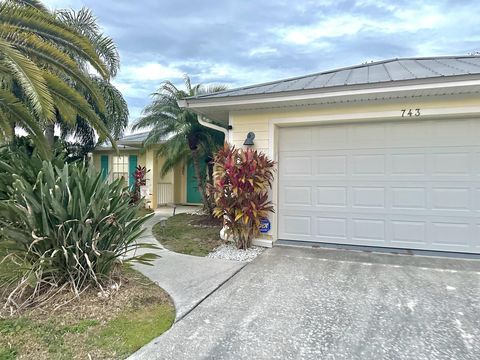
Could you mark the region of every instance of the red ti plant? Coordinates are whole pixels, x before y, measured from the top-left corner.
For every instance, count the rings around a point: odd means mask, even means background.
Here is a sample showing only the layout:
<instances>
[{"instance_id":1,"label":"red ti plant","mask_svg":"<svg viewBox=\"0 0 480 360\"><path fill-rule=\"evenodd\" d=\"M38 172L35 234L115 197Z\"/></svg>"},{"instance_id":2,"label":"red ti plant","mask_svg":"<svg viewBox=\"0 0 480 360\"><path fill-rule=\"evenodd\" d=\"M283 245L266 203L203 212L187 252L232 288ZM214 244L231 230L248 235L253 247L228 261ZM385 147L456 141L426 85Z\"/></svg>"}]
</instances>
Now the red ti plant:
<instances>
[{"instance_id":1,"label":"red ti plant","mask_svg":"<svg viewBox=\"0 0 480 360\"><path fill-rule=\"evenodd\" d=\"M239 249L246 249L251 246L252 241L259 233L261 219L267 217L269 212L274 212L273 205L269 198L269 194L274 176L274 161L270 160L264 153L251 149L237 149L233 146L226 145L216 153L214 160L214 184L209 188L215 202L214 217L223 218L229 235L233 237Z\"/></svg>"},{"instance_id":2,"label":"red ti plant","mask_svg":"<svg viewBox=\"0 0 480 360\"><path fill-rule=\"evenodd\" d=\"M141 186L145 186L146 184L146 174L151 170L147 170L146 167L138 165L135 170L134 174L134 185L132 191L133 189L131 196L131 202L136 204L140 202L142 200L141 195Z\"/></svg>"}]
</instances>

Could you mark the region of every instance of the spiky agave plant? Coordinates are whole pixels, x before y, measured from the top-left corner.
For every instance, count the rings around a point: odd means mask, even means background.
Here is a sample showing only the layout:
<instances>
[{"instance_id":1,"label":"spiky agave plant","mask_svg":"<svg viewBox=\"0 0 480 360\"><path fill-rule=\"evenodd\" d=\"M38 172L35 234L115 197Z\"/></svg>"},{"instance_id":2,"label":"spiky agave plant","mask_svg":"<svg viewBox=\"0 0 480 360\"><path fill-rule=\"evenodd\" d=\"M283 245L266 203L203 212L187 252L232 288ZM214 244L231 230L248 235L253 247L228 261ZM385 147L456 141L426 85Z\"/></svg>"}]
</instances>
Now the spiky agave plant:
<instances>
[{"instance_id":1,"label":"spiky agave plant","mask_svg":"<svg viewBox=\"0 0 480 360\"><path fill-rule=\"evenodd\" d=\"M130 204L129 192L121 180L110 183L103 181L100 174L81 162L55 166L50 162L36 160L30 163L40 167L37 175L32 179L31 173L20 170L9 162L0 161L0 171L12 174L12 183L6 191L11 193L7 200L0 200L0 224L2 236L0 240L1 252L23 268L21 278L9 286L10 291L6 299L5 306L13 312L48 300L50 296L60 290L69 289L76 295L92 285L101 288L111 279L112 272L120 263L134 261L147 264L156 256L150 253L138 255L134 251L140 248L155 248L155 246L136 242L142 232L142 225L149 216L137 217L138 207Z\"/></svg>"}]
</instances>

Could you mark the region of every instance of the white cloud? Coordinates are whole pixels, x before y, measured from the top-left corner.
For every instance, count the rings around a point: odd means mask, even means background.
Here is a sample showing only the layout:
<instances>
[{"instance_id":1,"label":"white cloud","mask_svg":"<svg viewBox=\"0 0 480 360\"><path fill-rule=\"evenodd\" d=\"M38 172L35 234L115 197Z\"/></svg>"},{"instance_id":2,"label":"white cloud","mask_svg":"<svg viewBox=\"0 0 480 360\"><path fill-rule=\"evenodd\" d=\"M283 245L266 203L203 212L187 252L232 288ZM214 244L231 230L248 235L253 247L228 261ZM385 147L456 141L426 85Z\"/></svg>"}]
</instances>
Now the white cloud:
<instances>
[{"instance_id":1,"label":"white cloud","mask_svg":"<svg viewBox=\"0 0 480 360\"><path fill-rule=\"evenodd\" d=\"M151 62L141 64L137 65L128 65L123 67L121 71L122 77L123 78L139 81L162 81L166 79L180 78L184 75L181 70L173 65L164 65L159 63Z\"/></svg>"},{"instance_id":2,"label":"white cloud","mask_svg":"<svg viewBox=\"0 0 480 360\"><path fill-rule=\"evenodd\" d=\"M69 8L78 9L85 5L81 3L83 2L79 0L42 0L43 4L47 6L50 10L51 9Z\"/></svg>"},{"instance_id":3,"label":"white cloud","mask_svg":"<svg viewBox=\"0 0 480 360\"><path fill-rule=\"evenodd\" d=\"M447 16L439 9L432 6L425 5L421 8L409 9L397 8L393 10L392 17L384 19L372 18L364 16L346 14L338 15L321 20L314 24L305 26L291 26L283 28L278 28L274 30L284 42L300 45L308 45L313 44L318 47L324 47L329 46L329 41L333 38L357 34L361 31L366 31L374 33L390 34L394 33L411 32L426 29L431 29L439 26L447 20Z\"/></svg>"},{"instance_id":4,"label":"white cloud","mask_svg":"<svg viewBox=\"0 0 480 360\"><path fill-rule=\"evenodd\" d=\"M258 57L271 55L279 52L278 51L276 48L275 48L268 46L264 46L260 47L254 48L248 52L248 55L251 57Z\"/></svg>"},{"instance_id":5,"label":"white cloud","mask_svg":"<svg viewBox=\"0 0 480 360\"><path fill-rule=\"evenodd\" d=\"M124 97L137 98L148 98L151 94L153 92L158 88L159 83L158 81L152 82L141 81L139 82L131 81L127 79L123 79L120 77L118 77L112 81L112 84L121 92Z\"/></svg>"}]
</instances>

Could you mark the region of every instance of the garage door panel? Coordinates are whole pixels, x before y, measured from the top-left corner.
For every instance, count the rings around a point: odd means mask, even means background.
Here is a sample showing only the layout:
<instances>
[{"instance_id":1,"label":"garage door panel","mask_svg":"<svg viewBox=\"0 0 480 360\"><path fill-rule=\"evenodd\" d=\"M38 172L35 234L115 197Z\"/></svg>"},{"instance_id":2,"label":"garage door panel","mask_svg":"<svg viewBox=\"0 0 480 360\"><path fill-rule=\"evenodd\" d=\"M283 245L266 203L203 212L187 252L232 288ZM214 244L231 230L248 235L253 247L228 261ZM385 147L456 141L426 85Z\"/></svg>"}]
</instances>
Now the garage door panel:
<instances>
[{"instance_id":1,"label":"garage door panel","mask_svg":"<svg viewBox=\"0 0 480 360\"><path fill-rule=\"evenodd\" d=\"M432 167L431 171L432 175L437 176L447 175L449 176L453 175L470 176L472 175L470 162L472 157L470 153L464 152L461 153L457 152L443 152L445 153L431 154L431 161Z\"/></svg>"},{"instance_id":2,"label":"garage door panel","mask_svg":"<svg viewBox=\"0 0 480 360\"><path fill-rule=\"evenodd\" d=\"M409 220L393 219L390 224L391 226L391 242L392 246L401 247L415 247L427 244L427 231L428 223L424 221Z\"/></svg>"},{"instance_id":3,"label":"garage door panel","mask_svg":"<svg viewBox=\"0 0 480 360\"><path fill-rule=\"evenodd\" d=\"M454 121L434 121L431 127L433 137L443 140L442 143L451 143L464 145L467 139L472 139L472 131L475 127L472 121L468 119L464 120L458 119Z\"/></svg>"},{"instance_id":4,"label":"garage door panel","mask_svg":"<svg viewBox=\"0 0 480 360\"><path fill-rule=\"evenodd\" d=\"M473 230L471 225L467 222L453 222L451 219L446 221L434 221L430 224L431 228L432 241L432 245L448 248L468 248L469 244L471 243Z\"/></svg>"},{"instance_id":5,"label":"garage door panel","mask_svg":"<svg viewBox=\"0 0 480 360\"><path fill-rule=\"evenodd\" d=\"M439 121L377 124L377 126L359 124L329 126L324 134L321 126L303 128L292 135L292 129L280 129L280 139L313 133L309 146L296 149L292 144L301 142L291 140L285 147L280 142L279 161L279 238L285 239L346 244L467 252L480 252L480 139L471 135L471 129L480 128L478 119L458 122L467 129L455 129L456 121L439 126ZM328 149L315 140L321 135L329 139ZM377 136L383 136L382 141L372 141ZM432 133L447 141L440 142ZM370 139L370 148L365 142ZM338 144L333 140L339 136ZM462 136L466 136L462 145Z\"/></svg>"},{"instance_id":6,"label":"garage door panel","mask_svg":"<svg viewBox=\"0 0 480 360\"><path fill-rule=\"evenodd\" d=\"M480 222L473 224L474 231L473 229L473 237L474 237L471 245L474 250L474 252L480 253Z\"/></svg>"},{"instance_id":7,"label":"garage door panel","mask_svg":"<svg viewBox=\"0 0 480 360\"><path fill-rule=\"evenodd\" d=\"M385 187L378 187L352 186L352 196L353 200L352 207L357 208L378 208L385 209Z\"/></svg>"},{"instance_id":8,"label":"garage door panel","mask_svg":"<svg viewBox=\"0 0 480 360\"><path fill-rule=\"evenodd\" d=\"M386 239L386 225L385 220L378 219L360 218L356 217L351 220L352 230L352 240L357 241L363 242L363 240L372 241L376 241L384 244Z\"/></svg>"},{"instance_id":9,"label":"garage door panel","mask_svg":"<svg viewBox=\"0 0 480 360\"><path fill-rule=\"evenodd\" d=\"M284 198L285 200L284 205L310 206L312 205L312 191L311 187L305 186L285 186L284 189Z\"/></svg>"},{"instance_id":10,"label":"garage door panel","mask_svg":"<svg viewBox=\"0 0 480 360\"><path fill-rule=\"evenodd\" d=\"M385 166L385 154L354 154L350 156L351 164L351 175L356 176L362 176L366 175L373 176L371 175L380 176L384 176L386 171Z\"/></svg>"},{"instance_id":11,"label":"garage door panel","mask_svg":"<svg viewBox=\"0 0 480 360\"><path fill-rule=\"evenodd\" d=\"M316 187L316 201L315 205L325 207L347 207L347 193L348 189L347 186L338 186L328 185L326 186L320 186Z\"/></svg>"},{"instance_id":12,"label":"garage door panel","mask_svg":"<svg viewBox=\"0 0 480 360\"><path fill-rule=\"evenodd\" d=\"M439 187L434 187L431 189L432 199L432 209L435 210L466 211L471 211L472 208L470 204L470 188Z\"/></svg>"},{"instance_id":13,"label":"garage door panel","mask_svg":"<svg viewBox=\"0 0 480 360\"><path fill-rule=\"evenodd\" d=\"M422 146L431 136L431 124L428 120L423 122L403 122L391 123L388 128L388 132L387 134L391 145L396 147L401 146L409 146L407 147Z\"/></svg>"},{"instance_id":14,"label":"garage door panel","mask_svg":"<svg viewBox=\"0 0 480 360\"><path fill-rule=\"evenodd\" d=\"M303 175L312 175L312 160L310 156L288 156L288 155L283 158L282 172L286 175L300 176Z\"/></svg>"},{"instance_id":15,"label":"garage door panel","mask_svg":"<svg viewBox=\"0 0 480 360\"><path fill-rule=\"evenodd\" d=\"M316 225L315 223L317 229L316 236L319 240L330 241L334 239L346 241L347 239L348 219L339 217L323 217L319 216L321 217L316 217Z\"/></svg>"},{"instance_id":16,"label":"garage door panel","mask_svg":"<svg viewBox=\"0 0 480 360\"><path fill-rule=\"evenodd\" d=\"M345 176L347 173L347 155L332 155L327 154L323 155L318 155L313 158L313 175L319 176L330 175Z\"/></svg>"},{"instance_id":17,"label":"garage door panel","mask_svg":"<svg viewBox=\"0 0 480 360\"><path fill-rule=\"evenodd\" d=\"M416 153L395 153L391 154L391 174L398 176L410 176L414 175L421 176L426 176L426 154L422 153L414 152Z\"/></svg>"},{"instance_id":18,"label":"garage door panel","mask_svg":"<svg viewBox=\"0 0 480 360\"><path fill-rule=\"evenodd\" d=\"M427 189L424 187L398 186L391 186L391 205L392 209L405 210L427 210Z\"/></svg>"},{"instance_id":19,"label":"garage door panel","mask_svg":"<svg viewBox=\"0 0 480 360\"><path fill-rule=\"evenodd\" d=\"M279 230L284 234L295 240L309 240L313 231L312 226L312 217L309 215L286 215L282 215L282 216L279 222Z\"/></svg>"}]
</instances>

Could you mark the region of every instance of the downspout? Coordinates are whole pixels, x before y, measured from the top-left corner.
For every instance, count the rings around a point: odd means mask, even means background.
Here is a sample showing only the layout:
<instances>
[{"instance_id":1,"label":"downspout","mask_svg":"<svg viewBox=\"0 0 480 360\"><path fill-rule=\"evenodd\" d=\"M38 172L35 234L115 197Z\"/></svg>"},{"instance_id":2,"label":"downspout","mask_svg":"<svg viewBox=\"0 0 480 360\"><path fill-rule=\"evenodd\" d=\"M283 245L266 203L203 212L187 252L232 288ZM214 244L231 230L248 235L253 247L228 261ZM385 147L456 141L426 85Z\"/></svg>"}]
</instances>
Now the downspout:
<instances>
[{"instance_id":1,"label":"downspout","mask_svg":"<svg viewBox=\"0 0 480 360\"><path fill-rule=\"evenodd\" d=\"M228 130L225 128L215 124L205 121L203 115L197 114L197 119L198 121L201 125L211 129L219 131L224 133L226 141L228 138Z\"/></svg>"},{"instance_id":2,"label":"downspout","mask_svg":"<svg viewBox=\"0 0 480 360\"><path fill-rule=\"evenodd\" d=\"M204 115L200 114L197 113L197 119L198 121L201 125L214 130L222 132L225 136L225 140L229 139L228 138L228 131L227 129L223 127L206 121ZM189 105L187 100L183 99L177 101L179 107L184 108L189 108Z\"/></svg>"}]
</instances>

